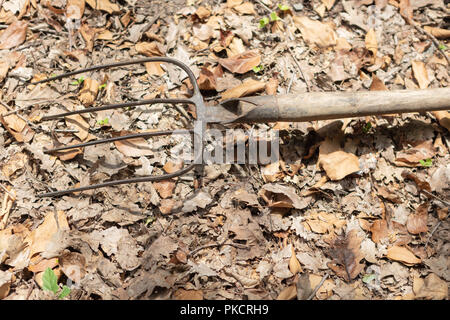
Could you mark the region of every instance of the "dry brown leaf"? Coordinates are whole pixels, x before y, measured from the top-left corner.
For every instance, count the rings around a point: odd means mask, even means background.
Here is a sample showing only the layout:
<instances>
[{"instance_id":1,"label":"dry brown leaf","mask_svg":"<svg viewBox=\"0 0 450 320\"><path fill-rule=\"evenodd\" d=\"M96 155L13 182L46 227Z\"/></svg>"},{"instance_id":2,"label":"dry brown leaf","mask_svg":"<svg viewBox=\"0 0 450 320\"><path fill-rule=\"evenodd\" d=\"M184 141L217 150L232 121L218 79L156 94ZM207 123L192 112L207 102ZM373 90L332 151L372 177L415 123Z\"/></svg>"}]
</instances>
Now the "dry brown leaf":
<instances>
[{"instance_id":1,"label":"dry brown leaf","mask_svg":"<svg viewBox=\"0 0 450 320\"><path fill-rule=\"evenodd\" d=\"M119 141L115 141L114 143L117 149L123 154L128 157L137 157L151 155L153 154L152 150L147 141L143 138L135 138L131 139L123 140ZM113 137L118 136L122 136L127 135L133 133L128 131L120 131L120 133L112 133Z\"/></svg>"},{"instance_id":2,"label":"dry brown leaf","mask_svg":"<svg viewBox=\"0 0 450 320\"><path fill-rule=\"evenodd\" d=\"M377 52L378 44L375 32L373 28L371 28L367 33L365 37L365 45L368 51L372 52L374 59L376 58Z\"/></svg>"},{"instance_id":3,"label":"dry brown leaf","mask_svg":"<svg viewBox=\"0 0 450 320\"><path fill-rule=\"evenodd\" d=\"M227 56L233 57L234 56L245 53L247 51L245 47L242 39L238 37L232 37L232 39L230 43L228 45L227 52Z\"/></svg>"},{"instance_id":4,"label":"dry brown leaf","mask_svg":"<svg viewBox=\"0 0 450 320\"><path fill-rule=\"evenodd\" d=\"M179 290L175 291L174 296L176 300L203 300L203 294L202 290L193 290L177 289Z\"/></svg>"},{"instance_id":5,"label":"dry brown leaf","mask_svg":"<svg viewBox=\"0 0 450 320\"><path fill-rule=\"evenodd\" d=\"M300 263L297 258L295 252L294 246L292 244L291 246L291 257L289 261L289 269L291 272L291 273L295 275L295 274L303 272Z\"/></svg>"},{"instance_id":6,"label":"dry brown leaf","mask_svg":"<svg viewBox=\"0 0 450 320\"><path fill-rule=\"evenodd\" d=\"M292 300L296 298L297 296L297 290L296 285L292 285L290 286L285 288L281 291L276 299L277 300Z\"/></svg>"},{"instance_id":7,"label":"dry brown leaf","mask_svg":"<svg viewBox=\"0 0 450 320\"><path fill-rule=\"evenodd\" d=\"M89 125L87 121L80 115L78 114L74 114L76 115L70 115L65 117L65 121L67 126L71 129L74 129L78 131L74 133L81 141L85 141L89 136Z\"/></svg>"},{"instance_id":8,"label":"dry brown leaf","mask_svg":"<svg viewBox=\"0 0 450 320\"><path fill-rule=\"evenodd\" d=\"M41 259L38 255L37 257L36 255L37 259L31 259L30 264L27 269L34 273L42 272L49 268L53 269L54 268L58 265L58 258L46 259ZM39 262L35 264L34 265L33 260L39 260Z\"/></svg>"},{"instance_id":9,"label":"dry brown leaf","mask_svg":"<svg viewBox=\"0 0 450 320\"><path fill-rule=\"evenodd\" d=\"M261 56L257 50L250 50L232 57L223 59L218 59L219 63L228 70L233 73L237 73L242 74L248 72L261 63Z\"/></svg>"},{"instance_id":10,"label":"dry brown leaf","mask_svg":"<svg viewBox=\"0 0 450 320\"><path fill-rule=\"evenodd\" d=\"M27 154L19 152L13 155L6 164L2 166L1 171L4 176L9 179L15 172L25 167L25 166L28 162L29 158Z\"/></svg>"},{"instance_id":11,"label":"dry brown leaf","mask_svg":"<svg viewBox=\"0 0 450 320\"><path fill-rule=\"evenodd\" d=\"M165 53L164 47L159 43L155 41L151 42L141 42L136 44L135 47L136 51L148 57L161 56L163 56Z\"/></svg>"},{"instance_id":12,"label":"dry brown leaf","mask_svg":"<svg viewBox=\"0 0 450 320\"><path fill-rule=\"evenodd\" d=\"M450 37L450 30L448 29L444 29L427 26L424 26L424 30L428 32L438 39L449 39Z\"/></svg>"},{"instance_id":13,"label":"dry brown leaf","mask_svg":"<svg viewBox=\"0 0 450 320\"><path fill-rule=\"evenodd\" d=\"M396 193L395 191L389 190L386 187L382 186L377 186L378 195L385 199L390 201L394 203L401 203L403 202Z\"/></svg>"},{"instance_id":14,"label":"dry brown leaf","mask_svg":"<svg viewBox=\"0 0 450 320\"><path fill-rule=\"evenodd\" d=\"M330 254L334 261L327 264L327 266L333 270L337 275L343 278L348 282L356 278L365 266L359 262L365 257L360 251L361 241L363 240L358 237L356 228L347 233L346 238L337 238L332 245Z\"/></svg>"},{"instance_id":15,"label":"dry brown leaf","mask_svg":"<svg viewBox=\"0 0 450 320\"><path fill-rule=\"evenodd\" d=\"M409 0L399 0L399 3L400 13L407 23L412 24L415 22L412 20L413 16L413 10Z\"/></svg>"},{"instance_id":16,"label":"dry brown leaf","mask_svg":"<svg viewBox=\"0 0 450 320\"><path fill-rule=\"evenodd\" d=\"M120 21L125 29L128 26L131 21L131 11L127 11L120 19Z\"/></svg>"},{"instance_id":17,"label":"dry brown leaf","mask_svg":"<svg viewBox=\"0 0 450 320\"><path fill-rule=\"evenodd\" d=\"M217 78L219 78L223 76L223 71L221 66L219 65L213 68L209 66L205 65L200 71L199 77L197 81L198 85L201 90L217 90Z\"/></svg>"},{"instance_id":18,"label":"dry brown leaf","mask_svg":"<svg viewBox=\"0 0 450 320\"><path fill-rule=\"evenodd\" d=\"M265 91L267 95L276 95L277 93L278 85L279 83L277 79L273 77L271 78L270 78L268 82L267 82L265 87Z\"/></svg>"},{"instance_id":19,"label":"dry brown leaf","mask_svg":"<svg viewBox=\"0 0 450 320\"><path fill-rule=\"evenodd\" d=\"M94 9L104 11L110 13L108 14L116 13L120 12L120 8L117 4L113 3L112 3L108 0L84 0Z\"/></svg>"},{"instance_id":20,"label":"dry brown leaf","mask_svg":"<svg viewBox=\"0 0 450 320\"><path fill-rule=\"evenodd\" d=\"M341 38L337 38L336 42L336 46L335 47L336 51L340 51L338 50L345 51L349 51L353 48L352 47L345 38L339 37Z\"/></svg>"},{"instance_id":21,"label":"dry brown leaf","mask_svg":"<svg viewBox=\"0 0 450 320\"><path fill-rule=\"evenodd\" d=\"M387 251L387 257L391 260L398 261L410 266L416 264L422 263L421 259L417 258L411 251L404 247L396 246L391 246Z\"/></svg>"},{"instance_id":22,"label":"dry brown leaf","mask_svg":"<svg viewBox=\"0 0 450 320\"><path fill-rule=\"evenodd\" d=\"M66 6L65 15L66 13L66 18L71 19L80 20L83 16L85 8L85 0L68 0Z\"/></svg>"},{"instance_id":23,"label":"dry brown leaf","mask_svg":"<svg viewBox=\"0 0 450 320\"><path fill-rule=\"evenodd\" d=\"M356 172L360 170L358 157L356 155L343 151L340 147L339 142L335 139L326 138L321 144L319 151L318 165L322 167L325 171L328 177L332 180L340 180L348 175Z\"/></svg>"},{"instance_id":24,"label":"dry brown leaf","mask_svg":"<svg viewBox=\"0 0 450 320\"><path fill-rule=\"evenodd\" d=\"M448 207L444 208L438 208L436 209L439 220L443 221L448 217L449 209Z\"/></svg>"},{"instance_id":25,"label":"dry brown leaf","mask_svg":"<svg viewBox=\"0 0 450 320\"><path fill-rule=\"evenodd\" d=\"M5 79L10 67L8 62L4 61L0 61L0 83Z\"/></svg>"},{"instance_id":26,"label":"dry brown leaf","mask_svg":"<svg viewBox=\"0 0 450 320\"><path fill-rule=\"evenodd\" d=\"M30 248L30 252L29 257L32 257L34 254L42 252L46 250L47 246L52 240L53 235L57 233L59 229L60 230L70 230L64 211L58 210L56 214L52 211L48 212L45 217L43 223L40 225L29 234L23 242L28 243ZM55 216L57 217L58 221L55 220Z\"/></svg>"},{"instance_id":27,"label":"dry brown leaf","mask_svg":"<svg viewBox=\"0 0 450 320\"><path fill-rule=\"evenodd\" d=\"M414 181L417 186L420 190L425 190L429 192L433 191L432 190L430 184L426 181L422 180L412 173L406 170L404 170L401 174L401 176L405 179L409 179Z\"/></svg>"},{"instance_id":28,"label":"dry brown leaf","mask_svg":"<svg viewBox=\"0 0 450 320\"><path fill-rule=\"evenodd\" d=\"M261 168L261 173L265 182L274 182L283 178L284 176L283 172L280 169L280 163L281 162L277 161L264 166L265 167Z\"/></svg>"},{"instance_id":29,"label":"dry brown leaf","mask_svg":"<svg viewBox=\"0 0 450 320\"><path fill-rule=\"evenodd\" d=\"M223 92L221 96L221 100L224 100L233 98L237 98L250 95L257 92L264 90L265 86L265 82L255 80L250 78L245 81L241 84L233 88L227 90Z\"/></svg>"},{"instance_id":30,"label":"dry brown leaf","mask_svg":"<svg viewBox=\"0 0 450 320\"><path fill-rule=\"evenodd\" d=\"M214 31L213 27L207 24L206 24L197 23L193 25L193 35L199 39L199 40L208 42L213 36L214 35Z\"/></svg>"},{"instance_id":31,"label":"dry brown leaf","mask_svg":"<svg viewBox=\"0 0 450 320\"><path fill-rule=\"evenodd\" d=\"M99 40L105 40L109 41L114 39L114 34L109 30L98 31L96 39Z\"/></svg>"},{"instance_id":32,"label":"dry brown leaf","mask_svg":"<svg viewBox=\"0 0 450 320\"><path fill-rule=\"evenodd\" d=\"M11 283L12 283L14 279L13 278L14 276L12 272L11 272L0 270L0 300L1 300L8 296L10 289Z\"/></svg>"},{"instance_id":33,"label":"dry brown leaf","mask_svg":"<svg viewBox=\"0 0 450 320\"><path fill-rule=\"evenodd\" d=\"M414 294L416 299L444 300L448 298L448 287L447 282L441 279L433 273L431 273L424 279L414 276L413 287Z\"/></svg>"},{"instance_id":34,"label":"dry brown leaf","mask_svg":"<svg viewBox=\"0 0 450 320\"><path fill-rule=\"evenodd\" d=\"M386 220L382 219L377 219L379 220L375 220L370 228L370 232L372 233L372 241L376 243L379 243L382 239L387 238L389 234Z\"/></svg>"},{"instance_id":35,"label":"dry brown leaf","mask_svg":"<svg viewBox=\"0 0 450 320\"><path fill-rule=\"evenodd\" d=\"M245 2L241 4L233 7L238 13L245 15L245 14L252 15L256 15L256 12L254 8L253 3L249 2Z\"/></svg>"},{"instance_id":36,"label":"dry brown leaf","mask_svg":"<svg viewBox=\"0 0 450 320\"><path fill-rule=\"evenodd\" d=\"M281 185L279 184L266 184L260 189L259 194L264 200L268 205L269 207L280 208L292 208L301 209L305 208L307 204L304 203L303 199L298 196L295 191L295 188Z\"/></svg>"},{"instance_id":37,"label":"dry brown leaf","mask_svg":"<svg viewBox=\"0 0 450 320\"><path fill-rule=\"evenodd\" d=\"M417 208L415 213L408 216L407 222L406 224L408 232L412 234L417 234L428 231L427 223L428 217L428 210L429 204L427 203L423 203L425 204L422 204Z\"/></svg>"},{"instance_id":38,"label":"dry brown leaf","mask_svg":"<svg viewBox=\"0 0 450 320\"><path fill-rule=\"evenodd\" d=\"M449 132L450 130L450 112L446 111L435 111L431 113L436 117L436 118L441 126L445 127Z\"/></svg>"},{"instance_id":39,"label":"dry brown leaf","mask_svg":"<svg viewBox=\"0 0 450 320\"><path fill-rule=\"evenodd\" d=\"M388 90L386 86L384 85L383 81L378 78L374 73L372 76L372 82L370 87L370 91L386 91Z\"/></svg>"},{"instance_id":40,"label":"dry brown leaf","mask_svg":"<svg viewBox=\"0 0 450 320\"><path fill-rule=\"evenodd\" d=\"M80 31L81 35L85 41L86 47L85 45L87 51L91 52L93 49L96 35L98 30L95 28L91 28L87 23L83 23L80 29Z\"/></svg>"},{"instance_id":41,"label":"dry brown leaf","mask_svg":"<svg viewBox=\"0 0 450 320\"><path fill-rule=\"evenodd\" d=\"M164 171L169 174L173 173L179 170L183 167L183 162L174 162L168 161L170 162L165 163L163 167Z\"/></svg>"},{"instance_id":42,"label":"dry brown leaf","mask_svg":"<svg viewBox=\"0 0 450 320\"><path fill-rule=\"evenodd\" d=\"M14 138L19 142L28 142L34 137L34 132L23 119L14 114L6 116L1 116L1 115L9 112L9 110L0 104L0 121L3 125Z\"/></svg>"},{"instance_id":43,"label":"dry brown leaf","mask_svg":"<svg viewBox=\"0 0 450 320\"><path fill-rule=\"evenodd\" d=\"M201 6L195 11L194 15L195 15L201 20L203 20L207 18L211 15L211 11L206 8L202 6Z\"/></svg>"},{"instance_id":44,"label":"dry brown leaf","mask_svg":"<svg viewBox=\"0 0 450 320\"><path fill-rule=\"evenodd\" d=\"M175 205L176 201L170 198L168 199L162 199L160 202L160 204L159 208L162 214L167 214L171 213L172 210Z\"/></svg>"},{"instance_id":45,"label":"dry brown leaf","mask_svg":"<svg viewBox=\"0 0 450 320\"><path fill-rule=\"evenodd\" d=\"M420 89L426 89L430 83L430 81L428 77L428 73L426 69L426 67L424 63L420 61L413 60L412 63L412 68L414 76L419 85Z\"/></svg>"},{"instance_id":46,"label":"dry brown leaf","mask_svg":"<svg viewBox=\"0 0 450 320\"><path fill-rule=\"evenodd\" d=\"M300 31L305 41L309 44L313 44L321 48L324 48L336 45L337 37L335 32L329 24L322 23L318 21L309 18L305 16L300 17L294 16L295 25Z\"/></svg>"},{"instance_id":47,"label":"dry brown leaf","mask_svg":"<svg viewBox=\"0 0 450 320\"><path fill-rule=\"evenodd\" d=\"M153 185L156 190L159 194L162 199L165 199L171 197L175 188L176 184L173 180L163 180L161 181L153 182Z\"/></svg>"},{"instance_id":48,"label":"dry brown leaf","mask_svg":"<svg viewBox=\"0 0 450 320\"><path fill-rule=\"evenodd\" d=\"M432 140L427 140L427 141L411 143L414 147L402 152L398 152L395 159L394 163L399 166L416 167L421 166L420 161L422 160L429 159L433 158L436 154L437 150L434 148Z\"/></svg>"},{"instance_id":49,"label":"dry brown leaf","mask_svg":"<svg viewBox=\"0 0 450 320\"><path fill-rule=\"evenodd\" d=\"M99 89L100 83L96 80L90 78L86 78L83 82L83 86L78 95L78 98L81 103L86 106L89 106L93 104L97 96Z\"/></svg>"},{"instance_id":50,"label":"dry brown leaf","mask_svg":"<svg viewBox=\"0 0 450 320\"><path fill-rule=\"evenodd\" d=\"M6 28L0 35L0 49L10 49L17 46L21 44L25 41L26 37L27 28L28 24L24 21L15 21Z\"/></svg>"}]
</instances>

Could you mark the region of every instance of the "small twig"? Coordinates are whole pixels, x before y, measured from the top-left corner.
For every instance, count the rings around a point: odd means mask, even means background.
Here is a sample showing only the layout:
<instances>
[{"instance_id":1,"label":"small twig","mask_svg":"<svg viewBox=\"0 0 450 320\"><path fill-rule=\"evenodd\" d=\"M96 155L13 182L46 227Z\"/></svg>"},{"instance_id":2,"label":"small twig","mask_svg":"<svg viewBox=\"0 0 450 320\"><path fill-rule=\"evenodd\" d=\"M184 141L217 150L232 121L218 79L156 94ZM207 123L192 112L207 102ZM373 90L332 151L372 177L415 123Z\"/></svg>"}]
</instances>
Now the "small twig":
<instances>
[{"instance_id":1,"label":"small twig","mask_svg":"<svg viewBox=\"0 0 450 320\"><path fill-rule=\"evenodd\" d=\"M430 233L430 234L425 244L425 248L427 248L428 244L432 238L433 235L441 224L443 220L440 220ZM447 216L445 219L449 218L448 217L448 213Z\"/></svg>"},{"instance_id":2,"label":"small twig","mask_svg":"<svg viewBox=\"0 0 450 320\"><path fill-rule=\"evenodd\" d=\"M325 275L324 275L319 284L318 284L310 295L307 299L308 300L312 300L314 296L315 296L317 292L323 284L326 279L328 278L328 274L327 274Z\"/></svg>"},{"instance_id":3,"label":"small twig","mask_svg":"<svg viewBox=\"0 0 450 320\"><path fill-rule=\"evenodd\" d=\"M428 32L416 23L412 23L416 30L430 38L433 43L438 50L440 51L447 61L448 63L447 67L450 68L450 58L446 55L445 51L441 48L438 40L432 34Z\"/></svg>"}]
</instances>

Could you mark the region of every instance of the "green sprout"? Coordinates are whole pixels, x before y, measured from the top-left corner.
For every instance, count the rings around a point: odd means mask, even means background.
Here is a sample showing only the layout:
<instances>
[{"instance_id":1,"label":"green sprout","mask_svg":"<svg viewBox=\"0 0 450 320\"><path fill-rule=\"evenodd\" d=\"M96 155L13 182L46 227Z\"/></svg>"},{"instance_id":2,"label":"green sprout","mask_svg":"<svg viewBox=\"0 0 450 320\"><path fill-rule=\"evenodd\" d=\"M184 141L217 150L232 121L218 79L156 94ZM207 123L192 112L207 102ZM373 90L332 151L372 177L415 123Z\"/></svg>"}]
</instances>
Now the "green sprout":
<instances>
[{"instance_id":1,"label":"green sprout","mask_svg":"<svg viewBox=\"0 0 450 320\"><path fill-rule=\"evenodd\" d=\"M432 165L432 159L428 158L430 159L419 160L420 164L424 167L431 167Z\"/></svg>"},{"instance_id":2,"label":"green sprout","mask_svg":"<svg viewBox=\"0 0 450 320\"><path fill-rule=\"evenodd\" d=\"M372 126L371 122L367 122L363 128L362 127L363 132L367 134L372 127Z\"/></svg>"},{"instance_id":3,"label":"green sprout","mask_svg":"<svg viewBox=\"0 0 450 320\"><path fill-rule=\"evenodd\" d=\"M51 268L48 267L44 272L42 280L43 280L43 289L49 291L53 292L56 295L58 299L62 299L66 297L70 294L70 288L64 285L62 289L60 290L60 288L57 282L57 278L54 272ZM58 291L61 291L59 293L58 295Z\"/></svg>"},{"instance_id":4,"label":"green sprout","mask_svg":"<svg viewBox=\"0 0 450 320\"><path fill-rule=\"evenodd\" d=\"M280 19L277 14L276 12L271 12L270 15L270 19L271 21L275 21L280 20Z\"/></svg>"},{"instance_id":5,"label":"green sprout","mask_svg":"<svg viewBox=\"0 0 450 320\"><path fill-rule=\"evenodd\" d=\"M77 79L71 82L71 85L80 85L82 82L83 84L84 78L82 75L81 77L80 77Z\"/></svg>"},{"instance_id":6,"label":"green sprout","mask_svg":"<svg viewBox=\"0 0 450 320\"><path fill-rule=\"evenodd\" d=\"M265 27L265 26L269 24L269 22L270 22L268 17L263 17L265 18L260 19L259 24L259 28L261 28L261 29Z\"/></svg>"},{"instance_id":7,"label":"green sprout","mask_svg":"<svg viewBox=\"0 0 450 320\"><path fill-rule=\"evenodd\" d=\"M446 45L445 45L441 43L440 45L439 43L439 49L444 51L448 49L447 48Z\"/></svg>"},{"instance_id":8,"label":"green sprout","mask_svg":"<svg viewBox=\"0 0 450 320\"><path fill-rule=\"evenodd\" d=\"M286 11L290 10L290 7L286 5L278 4L278 8L282 11Z\"/></svg>"},{"instance_id":9,"label":"green sprout","mask_svg":"<svg viewBox=\"0 0 450 320\"><path fill-rule=\"evenodd\" d=\"M262 65L258 65L260 66L256 66L251 69L256 73L258 73L264 69L264 66Z\"/></svg>"},{"instance_id":10,"label":"green sprout","mask_svg":"<svg viewBox=\"0 0 450 320\"><path fill-rule=\"evenodd\" d=\"M98 125L103 126L108 124L109 122L109 118L106 118L102 120L98 120L97 123Z\"/></svg>"},{"instance_id":11,"label":"green sprout","mask_svg":"<svg viewBox=\"0 0 450 320\"><path fill-rule=\"evenodd\" d=\"M101 90L105 88L106 88L106 83L99 85L99 90Z\"/></svg>"}]
</instances>

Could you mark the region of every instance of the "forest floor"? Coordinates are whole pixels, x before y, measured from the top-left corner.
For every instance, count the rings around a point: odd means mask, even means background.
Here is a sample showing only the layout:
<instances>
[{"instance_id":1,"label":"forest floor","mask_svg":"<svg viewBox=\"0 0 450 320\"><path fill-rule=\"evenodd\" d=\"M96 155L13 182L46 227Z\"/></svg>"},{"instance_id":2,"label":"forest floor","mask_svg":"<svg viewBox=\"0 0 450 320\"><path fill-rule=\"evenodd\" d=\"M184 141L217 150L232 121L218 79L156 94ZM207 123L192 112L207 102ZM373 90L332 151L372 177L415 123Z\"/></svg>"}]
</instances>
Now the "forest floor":
<instances>
[{"instance_id":1,"label":"forest floor","mask_svg":"<svg viewBox=\"0 0 450 320\"><path fill-rule=\"evenodd\" d=\"M253 95L316 92L391 90L448 87L449 82L450 30L450 3L442 0L372 0L350 1L318 0L203 1L79 0L6 0L0 2L0 121L0 299L333 299L448 299L450 246L448 211L450 200L450 114L446 111L295 123L287 122L233 125L246 133L255 129L276 129L280 138L280 159L272 164L215 164L167 181L127 184L54 197L38 198L39 194L116 179L174 172L180 166L169 155L180 141L172 136L96 145L48 155L43 150L63 144L74 144L129 132L186 127L197 116L192 106L161 104L88 113L51 121L40 121L43 116L102 105L143 99L185 97L192 87L183 73L167 64L149 63L97 71L37 85L30 82L88 66L153 56L171 56L191 67L209 106L225 98Z\"/></svg>"}]
</instances>

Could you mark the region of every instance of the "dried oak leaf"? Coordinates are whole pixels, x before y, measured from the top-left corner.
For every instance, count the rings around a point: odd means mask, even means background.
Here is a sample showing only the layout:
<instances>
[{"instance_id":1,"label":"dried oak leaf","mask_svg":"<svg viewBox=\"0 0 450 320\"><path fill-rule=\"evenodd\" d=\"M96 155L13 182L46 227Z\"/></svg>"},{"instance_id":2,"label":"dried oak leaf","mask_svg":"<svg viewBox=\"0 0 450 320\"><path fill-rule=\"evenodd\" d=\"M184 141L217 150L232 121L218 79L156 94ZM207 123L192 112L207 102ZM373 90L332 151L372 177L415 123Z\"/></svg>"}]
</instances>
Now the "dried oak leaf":
<instances>
[{"instance_id":1,"label":"dried oak leaf","mask_svg":"<svg viewBox=\"0 0 450 320\"><path fill-rule=\"evenodd\" d=\"M296 298L297 296L297 288L295 284L285 288L281 291L276 299L277 300L292 300Z\"/></svg>"},{"instance_id":2,"label":"dried oak leaf","mask_svg":"<svg viewBox=\"0 0 450 320\"><path fill-rule=\"evenodd\" d=\"M295 25L300 31L305 41L309 44L313 44L321 48L324 48L336 45L337 41L337 37L335 32L330 25L311 19L305 16L300 17L294 16L294 21Z\"/></svg>"},{"instance_id":3,"label":"dried oak leaf","mask_svg":"<svg viewBox=\"0 0 450 320\"><path fill-rule=\"evenodd\" d=\"M199 86L200 90L217 90L217 78L219 78L223 76L223 71L221 66L219 65L213 68L207 65L205 65L200 71L199 77L197 81L197 82Z\"/></svg>"},{"instance_id":4,"label":"dried oak leaf","mask_svg":"<svg viewBox=\"0 0 450 320\"><path fill-rule=\"evenodd\" d=\"M412 143L413 148L397 153L396 158L394 162L397 166L415 167L421 165L419 161L432 158L436 155L436 149L433 145L433 141L431 139L429 140L420 142Z\"/></svg>"},{"instance_id":5,"label":"dried oak leaf","mask_svg":"<svg viewBox=\"0 0 450 320\"><path fill-rule=\"evenodd\" d=\"M230 57L231 58L218 59L218 62L225 68L231 72L234 73L244 74L260 64L261 62L261 56L257 50L250 50L243 53Z\"/></svg>"},{"instance_id":6,"label":"dried oak leaf","mask_svg":"<svg viewBox=\"0 0 450 320\"><path fill-rule=\"evenodd\" d=\"M10 24L0 35L0 49L10 49L17 46L21 44L25 41L27 28L28 25L27 22L18 20Z\"/></svg>"},{"instance_id":7,"label":"dried oak leaf","mask_svg":"<svg viewBox=\"0 0 450 320\"><path fill-rule=\"evenodd\" d=\"M34 132L23 119L14 114L6 116L1 115L6 113L10 111L2 105L0 105L0 117L0 121L3 125L14 138L19 142L28 142L34 137Z\"/></svg>"},{"instance_id":8,"label":"dried oak leaf","mask_svg":"<svg viewBox=\"0 0 450 320\"><path fill-rule=\"evenodd\" d=\"M76 252L66 252L58 258L59 264L63 273L71 280L76 283L80 283L81 279L83 279L86 273L85 267L86 265L86 261L85 257L81 254Z\"/></svg>"},{"instance_id":9,"label":"dried oak leaf","mask_svg":"<svg viewBox=\"0 0 450 320\"><path fill-rule=\"evenodd\" d=\"M412 234L417 234L428 231L427 223L429 203L424 203L419 206L414 214L410 214L408 217L406 225L408 231Z\"/></svg>"},{"instance_id":10,"label":"dried oak leaf","mask_svg":"<svg viewBox=\"0 0 450 320\"><path fill-rule=\"evenodd\" d=\"M326 138L321 144L319 151L318 165L322 167L325 171L328 177L332 180L340 180L348 175L356 172L360 170L358 157L356 155L343 151L340 147L339 142L335 139Z\"/></svg>"},{"instance_id":11,"label":"dried oak leaf","mask_svg":"<svg viewBox=\"0 0 450 320\"><path fill-rule=\"evenodd\" d=\"M327 266L335 272L339 276L349 282L357 277L364 267L360 262L364 257L360 250L361 240L357 234L357 230L354 229L349 231L345 237L336 239L332 246L330 254L334 261L328 263Z\"/></svg>"},{"instance_id":12,"label":"dried oak leaf","mask_svg":"<svg viewBox=\"0 0 450 320\"><path fill-rule=\"evenodd\" d=\"M401 174L401 176L405 179L409 179L414 181L416 185L420 190L424 190L430 192L432 191L430 184L426 181L422 180L418 177L412 173L406 170L404 170Z\"/></svg>"},{"instance_id":13,"label":"dried oak leaf","mask_svg":"<svg viewBox=\"0 0 450 320\"><path fill-rule=\"evenodd\" d=\"M261 196L270 208L287 208L304 209L309 203L303 199L298 196L295 191L295 188L278 184L265 184L259 192L259 196Z\"/></svg>"}]
</instances>

